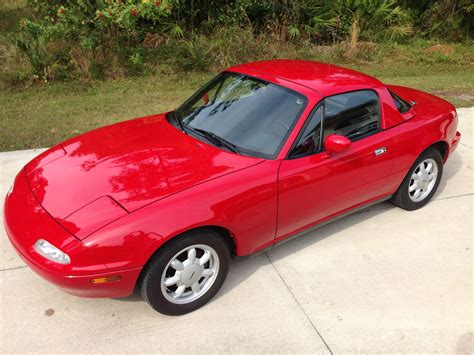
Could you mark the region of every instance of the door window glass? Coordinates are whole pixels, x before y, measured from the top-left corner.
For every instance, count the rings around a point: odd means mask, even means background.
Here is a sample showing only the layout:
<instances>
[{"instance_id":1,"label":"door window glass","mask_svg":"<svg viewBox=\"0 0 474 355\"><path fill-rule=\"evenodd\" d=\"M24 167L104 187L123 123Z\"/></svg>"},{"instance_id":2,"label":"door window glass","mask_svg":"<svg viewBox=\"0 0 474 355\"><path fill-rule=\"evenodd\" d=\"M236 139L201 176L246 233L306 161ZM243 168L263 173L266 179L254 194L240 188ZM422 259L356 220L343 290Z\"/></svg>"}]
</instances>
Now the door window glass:
<instances>
[{"instance_id":1,"label":"door window glass","mask_svg":"<svg viewBox=\"0 0 474 355\"><path fill-rule=\"evenodd\" d=\"M344 136L353 141L366 137L379 131L380 113L379 109L378 98L375 92L371 90L361 90L332 96L325 99L325 109L323 126L324 138L331 134L336 134Z\"/></svg>"}]
</instances>

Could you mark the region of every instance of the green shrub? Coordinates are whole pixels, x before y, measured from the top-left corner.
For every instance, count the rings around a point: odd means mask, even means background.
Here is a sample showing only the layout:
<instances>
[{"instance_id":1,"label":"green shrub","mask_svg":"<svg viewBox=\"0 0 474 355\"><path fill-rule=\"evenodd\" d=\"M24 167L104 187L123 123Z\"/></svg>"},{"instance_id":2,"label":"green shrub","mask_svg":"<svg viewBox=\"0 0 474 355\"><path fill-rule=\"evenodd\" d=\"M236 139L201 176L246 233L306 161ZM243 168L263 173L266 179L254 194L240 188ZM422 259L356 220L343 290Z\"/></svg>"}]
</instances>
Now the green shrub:
<instances>
[{"instance_id":1,"label":"green shrub","mask_svg":"<svg viewBox=\"0 0 474 355\"><path fill-rule=\"evenodd\" d=\"M340 0L332 2L321 0L77 0L20 0L27 3L15 9L10 0L7 7L0 5L0 60L2 77L11 82L38 80L103 79L143 74L164 67L168 70L202 71L223 68L234 64L253 60L286 57L324 60L338 62L372 62L380 59L382 55L378 48L385 43L416 43L417 38L431 39L439 38L445 41L468 41L472 31L474 6L471 0L423 0L415 2L406 0ZM420 55L420 59L432 63L452 60L450 55L434 53ZM3 45L8 37L13 45ZM8 73L15 70L19 75Z\"/></svg>"},{"instance_id":2,"label":"green shrub","mask_svg":"<svg viewBox=\"0 0 474 355\"><path fill-rule=\"evenodd\" d=\"M29 0L28 5L35 16L30 20L22 20L19 33L14 37L14 42L29 60L33 74L45 80L64 79L68 77L115 77L117 67L125 69L126 73L135 74L143 70L143 52L142 43L147 33L161 30L169 25L166 21L171 12L172 4L165 1L131 1L79 0L68 2L60 0Z\"/></svg>"}]
</instances>

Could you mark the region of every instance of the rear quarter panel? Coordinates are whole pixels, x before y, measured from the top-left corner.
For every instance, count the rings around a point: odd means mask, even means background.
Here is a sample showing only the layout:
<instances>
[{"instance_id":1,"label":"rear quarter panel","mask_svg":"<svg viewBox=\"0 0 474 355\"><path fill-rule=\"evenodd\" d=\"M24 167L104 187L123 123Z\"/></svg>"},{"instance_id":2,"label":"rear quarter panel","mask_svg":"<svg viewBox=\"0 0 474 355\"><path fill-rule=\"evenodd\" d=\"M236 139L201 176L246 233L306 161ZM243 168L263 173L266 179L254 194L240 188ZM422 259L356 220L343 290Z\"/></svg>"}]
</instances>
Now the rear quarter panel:
<instances>
[{"instance_id":1,"label":"rear quarter panel","mask_svg":"<svg viewBox=\"0 0 474 355\"><path fill-rule=\"evenodd\" d=\"M389 86L389 88L407 101L415 101L414 113L414 117L386 131L392 137L394 158L393 173L390 179L388 188L393 192L395 192L410 168L419 155L431 145L438 142L444 142L447 146L446 154L443 158L448 159L450 142L455 138L457 129L457 116L454 106L448 102L436 96L420 91L408 88L396 86Z\"/></svg>"}]
</instances>

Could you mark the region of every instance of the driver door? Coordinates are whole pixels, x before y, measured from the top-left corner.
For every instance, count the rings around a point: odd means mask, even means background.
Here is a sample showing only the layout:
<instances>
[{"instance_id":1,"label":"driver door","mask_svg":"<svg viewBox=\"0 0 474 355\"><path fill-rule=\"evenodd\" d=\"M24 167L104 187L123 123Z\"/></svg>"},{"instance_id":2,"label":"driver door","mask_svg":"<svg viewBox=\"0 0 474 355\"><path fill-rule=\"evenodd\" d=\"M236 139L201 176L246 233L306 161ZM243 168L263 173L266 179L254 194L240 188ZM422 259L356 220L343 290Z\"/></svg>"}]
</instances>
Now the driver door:
<instances>
[{"instance_id":1,"label":"driver door","mask_svg":"<svg viewBox=\"0 0 474 355\"><path fill-rule=\"evenodd\" d=\"M310 114L287 159L282 162L279 173L278 186L279 195L278 210L278 223L276 239L281 239L311 227L322 221L368 201L377 199L387 193L384 187L392 168L392 149L390 136L380 129L381 114L378 96L373 90L361 90L328 97ZM344 135L352 141L349 151L329 155L324 148L324 138L330 134Z\"/></svg>"}]
</instances>

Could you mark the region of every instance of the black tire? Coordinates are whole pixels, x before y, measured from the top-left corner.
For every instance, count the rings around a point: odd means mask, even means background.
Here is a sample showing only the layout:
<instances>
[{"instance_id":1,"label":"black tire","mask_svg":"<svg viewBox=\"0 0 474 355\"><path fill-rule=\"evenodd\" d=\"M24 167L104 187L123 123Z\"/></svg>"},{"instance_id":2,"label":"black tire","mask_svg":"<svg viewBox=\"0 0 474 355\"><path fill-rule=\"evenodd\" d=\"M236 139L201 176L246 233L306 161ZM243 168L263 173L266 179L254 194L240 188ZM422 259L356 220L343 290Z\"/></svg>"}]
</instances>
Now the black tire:
<instances>
[{"instance_id":1,"label":"black tire","mask_svg":"<svg viewBox=\"0 0 474 355\"><path fill-rule=\"evenodd\" d=\"M230 253L228 244L222 236L213 230L203 229L204 230L191 231L173 239L160 249L153 257L144 270L140 287L142 296L145 301L158 312L168 315L182 315L193 311L201 307L205 304L218 292L225 280L229 269ZM167 291L169 288L162 289L161 281L166 268L167 272L173 272L169 264L177 254L186 253L185 249L194 245L201 245L209 247L217 254L218 262L218 270L210 287L198 298L187 303L182 304L178 304L168 301L172 296ZM193 292L190 287L187 287L185 293ZM196 247L196 253L204 251ZM212 260L215 262L215 255Z\"/></svg>"},{"instance_id":2,"label":"black tire","mask_svg":"<svg viewBox=\"0 0 474 355\"><path fill-rule=\"evenodd\" d=\"M399 188L393 197L392 202L400 208L410 211L418 209L426 205L431 199L436 192L442 177L443 169L443 160L439 151L434 148L428 148L419 156L410 169ZM428 159L433 159L437 165L438 171L435 183L429 194L420 201L414 201L410 198L409 191L409 187L412 175L415 170L423 161Z\"/></svg>"}]
</instances>

